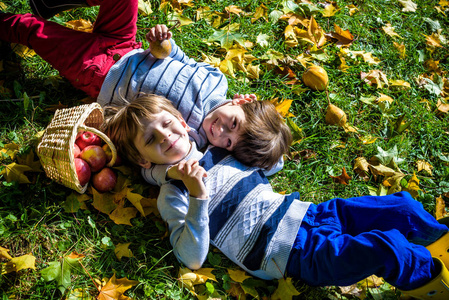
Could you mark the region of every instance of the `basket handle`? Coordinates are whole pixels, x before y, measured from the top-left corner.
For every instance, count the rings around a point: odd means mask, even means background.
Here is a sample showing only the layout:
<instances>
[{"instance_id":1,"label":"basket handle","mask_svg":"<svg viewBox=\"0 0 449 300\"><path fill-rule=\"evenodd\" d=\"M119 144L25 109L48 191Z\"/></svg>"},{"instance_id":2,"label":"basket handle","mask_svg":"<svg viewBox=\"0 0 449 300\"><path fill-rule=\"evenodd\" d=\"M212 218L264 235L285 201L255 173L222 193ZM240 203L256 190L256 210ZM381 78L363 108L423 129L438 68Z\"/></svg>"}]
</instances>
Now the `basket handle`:
<instances>
[{"instance_id":1,"label":"basket handle","mask_svg":"<svg viewBox=\"0 0 449 300\"><path fill-rule=\"evenodd\" d=\"M107 165L108 167L112 167L115 163L117 158L117 151L115 147L108 137L102 132L99 130L93 127L89 127L84 125L80 125L78 128L78 132L81 131L88 131L94 133L100 137L107 143L110 148L112 153L112 157L110 161Z\"/></svg>"}]
</instances>

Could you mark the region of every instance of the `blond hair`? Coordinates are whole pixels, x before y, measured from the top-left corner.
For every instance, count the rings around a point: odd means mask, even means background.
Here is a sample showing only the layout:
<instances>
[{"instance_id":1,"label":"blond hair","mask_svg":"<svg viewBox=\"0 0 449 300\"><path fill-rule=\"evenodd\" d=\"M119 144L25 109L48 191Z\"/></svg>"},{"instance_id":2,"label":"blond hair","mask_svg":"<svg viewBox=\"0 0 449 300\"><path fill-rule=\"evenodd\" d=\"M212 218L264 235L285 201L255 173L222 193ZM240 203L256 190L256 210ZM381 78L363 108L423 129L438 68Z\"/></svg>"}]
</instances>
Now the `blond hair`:
<instances>
[{"instance_id":1,"label":"blond hair","mask_svg":"<svg viewBox=\"0 0 449 300\"><path fill-rule=\"evenodd\" d=\"M241 105L246 118L244 130L234 148L233 153L234 157L241 162L249 166L255 166L264 169L269 170L279 161L283 154L288 153L290 145L292 141L292 135L289 128L272 103L268 101L252 101Z\"/></svg>"},{"instance_id":2,"label":"blond hair","mask_svg":"<svg viewBox=\"0 0 449 300\"><path fill-rule=\"evenodd\" d=\"M180 114L169 100L162 96L151 94L146 94L137 97L135 101L129 102L124 99L124 104L119 106L118 105L108 106L104 108L105 121L100 129L108 136L116 147L118 152L121 157L138 166L142 163L142 158L140 153L136 147L134 141L135 137L139 131L144 131L142 120L151 120L157 114L164 110L175 116L180 116Z\"/></svg>"}]
</instances>

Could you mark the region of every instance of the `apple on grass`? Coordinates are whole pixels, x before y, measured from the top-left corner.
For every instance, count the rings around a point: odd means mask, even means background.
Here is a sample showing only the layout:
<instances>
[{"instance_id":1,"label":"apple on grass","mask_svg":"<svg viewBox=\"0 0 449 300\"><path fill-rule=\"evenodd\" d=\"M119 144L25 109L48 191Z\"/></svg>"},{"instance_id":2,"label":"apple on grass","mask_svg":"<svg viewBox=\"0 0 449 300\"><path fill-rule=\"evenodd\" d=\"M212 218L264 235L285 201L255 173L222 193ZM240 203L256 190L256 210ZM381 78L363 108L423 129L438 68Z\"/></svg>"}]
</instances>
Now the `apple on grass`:
<instances>
[{"instance_id":1,"label":"apple on grass","mask_svg":"<svg viewBox=\"0 0 449 300\"><path fill-rule=\"evenodd\" d=\"M82 159L80 158L75 158L74 162L77 176L79 181L81 185L82 186L86 185L89 181L91 176L91 169L88 163Z\"/></svg>"},{"instance_id":2,"label":"apple on grass","mask_svg":"<svg viewBox=\"0 0 449 300\"><path fill-rule=\"evenodd\" d=\"M105 165L106 163L106 155L102 147L95 145L89 145L82 150L80 154L80 158L84 160L88 163L91 168L91 171L94 172L100 171Z\"/></svg>"},{"instance_id":3,"label":"apple on grass","mask_svg":"<svg viewBox=\"0 0 449 300\"><path fill-rule=\"evenodd\" d=\"M115 186L117 183L117 176L113 170L111 168L105 167L97 173L93 174L92 179L92 183L95 189L100 192L107 192L113 190Z\"/></svg>"},{"instance_id":4,"label":"apple on grass","mask_svg":"<svg viewBox=\"0 0 449 300\"><path fill-rule=\"evenodd\" d=\"M86 131L83 132L77 136L75 143L79 146L80 150L82 150L88 146L91 145L96 145L101 146L102 142L102 139L97 135L93 133Z\"/></svg>"}]
</instances>

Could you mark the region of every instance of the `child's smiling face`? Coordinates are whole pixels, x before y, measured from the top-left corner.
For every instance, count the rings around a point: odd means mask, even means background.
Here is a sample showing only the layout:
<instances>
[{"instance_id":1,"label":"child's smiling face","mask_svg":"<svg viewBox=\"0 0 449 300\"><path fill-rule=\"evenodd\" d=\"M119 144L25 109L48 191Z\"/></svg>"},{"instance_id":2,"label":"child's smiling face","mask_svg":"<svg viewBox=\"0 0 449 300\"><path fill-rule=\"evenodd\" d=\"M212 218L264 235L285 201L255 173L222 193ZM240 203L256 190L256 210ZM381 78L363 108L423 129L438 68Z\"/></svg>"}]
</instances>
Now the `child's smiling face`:
<instances>
[{"instance_id":1,"label":"child's smiling face","mask_svg":"<svg viewBox=\"0 0 449 300\"><path fill-rule=\"evenodd\" d=\"M155 114L153 120L142 120L143 130L139 130L134 139L134 143L142 158L141 166L145 167L150 166L146 163L165 164L175 164L182 160L189 152L191 148L191 144L189 139L188 132L190 129L181 116L177 117L166 111L163 110L159 113Z\"/></svg>"},{"instance_id":2,"label":"child's smiling face","mask_svg":"<svg viewBox=\"0 0 449 300\"><path fill-rule=\"evenodd\" d=\"M215 146L232 151L239 139L245 124L246 117L244 112L237 101L233 101L219 107L206 116L203 122L202 127L205 131L209 142Z\"/></svg>"}]
</instances>

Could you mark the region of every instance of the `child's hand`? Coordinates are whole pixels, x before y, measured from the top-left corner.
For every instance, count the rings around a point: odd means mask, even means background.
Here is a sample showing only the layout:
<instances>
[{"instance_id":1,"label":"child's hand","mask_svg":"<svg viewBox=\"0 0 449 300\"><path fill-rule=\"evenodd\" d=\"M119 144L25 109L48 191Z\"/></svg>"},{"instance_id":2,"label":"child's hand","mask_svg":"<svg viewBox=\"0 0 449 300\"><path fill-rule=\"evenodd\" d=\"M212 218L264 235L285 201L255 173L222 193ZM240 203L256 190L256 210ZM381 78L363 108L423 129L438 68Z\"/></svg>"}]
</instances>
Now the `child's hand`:
<instances>
[{"instance_id":1,"label":"child's hand","mask_svg":"<svg viewBox=\"0 0 449 300\"><path fill-rule=\"evenodd\" d=\"M243 94L245 95L239 94L238 93L234 95L233 100L243 99L247 99L253 101L257 101L257 96L254 94Z\"/></svg>"},{"instance_id":2,"label":"child's hand","mask_svg":"<svg viewBox=\"0 0 449 300\"><path fill-rule=\"evenodd\" d=\"M181 179L189 191L190 196L200 199L208 199L208 193L206 189L205 185L203 181L203 177L207 177L207 174L203 167L200 166L198 161L194 159L191 159L187 161L182 161L178 164L177 169L178 175Z\"/></svg>"},{"instance_id":3,"label":"child's hand","mask_svg":"<svg viewBox=\"0 0 449 300\"><path fill-rule=\"evenodd\" d=\"M170 39L172 37L172 33L169 31L168 30L167 26L165 25L158 24L149 30L149 31L146 35L146 39L150 42L152 42L158 40Z\"/></svg>"}]
</instances>

